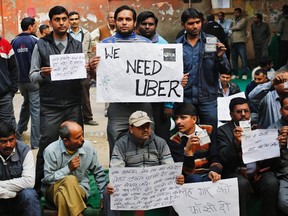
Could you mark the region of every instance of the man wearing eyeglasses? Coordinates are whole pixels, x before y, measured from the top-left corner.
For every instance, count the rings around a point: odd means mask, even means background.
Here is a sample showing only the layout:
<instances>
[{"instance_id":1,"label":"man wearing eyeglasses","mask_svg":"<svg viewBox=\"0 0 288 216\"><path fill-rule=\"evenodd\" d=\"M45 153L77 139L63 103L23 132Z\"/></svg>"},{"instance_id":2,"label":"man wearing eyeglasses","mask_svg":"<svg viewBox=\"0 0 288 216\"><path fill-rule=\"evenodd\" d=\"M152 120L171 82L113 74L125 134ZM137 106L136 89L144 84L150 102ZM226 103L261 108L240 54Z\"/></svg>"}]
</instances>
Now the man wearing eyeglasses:
<instances>
[{"instance_id":1,"label":"man wearing eyeglasses","mask_svg":"<svg viewBox=\"0 0 288 216\"><path fill-rule=\"evenodd\" d=\"M41 210L38 196L36 192L33 188L35 181L35 168L33 156L31 149L26 145L16 139L15 130L13 125L2 120L0 123L0 215L23 215L32 216L41 215Z\"/></svg>"},{"instance_id":2,"label":"man wearing eyeglasses","mask_svg":"<svg viewBox=\"0 0 288 216\"><path fill-rule=\"evenodd\" d=\"M240 215L243 216L247 215L247 205L251 191L262 198L262 209L261 216L276 216L277 210L277 205L279 186L278 181L269 167L273 160L267 160L246 164L245 165L242 159L241 138L244 129L239 126L241 121L250 121L250 111L248 101L244 98L237 97L232 99L229 106L231 121L218 128L217 133L217 142L219 150L219 156L223 167L222 178L230 178L237 177L239 190L240 211Z\"/></svg>"}]
</instances>

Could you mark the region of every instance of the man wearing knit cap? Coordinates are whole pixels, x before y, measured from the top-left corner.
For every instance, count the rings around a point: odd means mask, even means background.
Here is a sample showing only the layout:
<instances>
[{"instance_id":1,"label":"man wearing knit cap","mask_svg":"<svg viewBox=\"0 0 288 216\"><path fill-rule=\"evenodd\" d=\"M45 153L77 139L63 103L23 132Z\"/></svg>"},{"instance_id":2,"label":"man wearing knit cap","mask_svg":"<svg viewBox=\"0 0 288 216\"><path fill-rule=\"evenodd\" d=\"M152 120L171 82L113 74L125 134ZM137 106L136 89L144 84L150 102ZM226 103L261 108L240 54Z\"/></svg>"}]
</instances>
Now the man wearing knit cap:
<instances>
[{"instance_id":1,"label":"man wearing knit cap","mask_svg":"<svg viewBox=\"0 0 288 216\"><path fill-rule=\"evenodd\" d=\"M170 152L169 148L165 140L155 135L151 129L151 125L152 121L149 117L146 112L142 111L134 111L129 118L129 130L126 134L116 141L113 151L110 163L110 167L148 167L166 164L170 164L174 163L173 159ZM110 206L109 197L104 192L104 205L109 212L105 212L105 215L110 216L116 216L120 215L120 211L110 210ZM107 194L113 194L116 188L115 188L110 184L108 184L107 189ZM185 176L181 175L176 178L176 184L184 184L184 177Z\"/></svg>"},{"instance_id":2,"label":"man wearing knit cap","mask_svg":"<svg viewBox=\"0 0 288 216\"><path fill-rule=\"evenodd\" d=\"M218 161L217 145L213 146L210 140L208 133L211 133L212 129L212 126L206 125L199 126L196 124L197 120L197 112L195 106L191 104L180 104L175 110L175 122L178 129L178 132L171 137L168 143L173 158L175 162L183 162L183 173L185 177L185 182L189 183L194 182L211 181L215 182L221 178L222 165Z\"/></svg>"}]
</instances>

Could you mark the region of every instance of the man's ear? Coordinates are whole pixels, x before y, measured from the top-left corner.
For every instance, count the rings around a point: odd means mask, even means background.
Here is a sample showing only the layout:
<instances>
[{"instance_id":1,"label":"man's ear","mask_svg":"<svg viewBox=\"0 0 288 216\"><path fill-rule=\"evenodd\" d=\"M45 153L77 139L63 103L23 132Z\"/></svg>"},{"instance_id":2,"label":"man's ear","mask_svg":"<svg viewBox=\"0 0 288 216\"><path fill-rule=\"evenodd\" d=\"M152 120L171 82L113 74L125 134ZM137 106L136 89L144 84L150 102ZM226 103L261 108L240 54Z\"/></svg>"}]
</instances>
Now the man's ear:
<instances>
[{"instance_id":1,"label":"man's ear","mask_svg":"<svg viewBox=\"0 0 288 216\"><path fill-rule=\"evenodd\" d=\"M133 133L133 128L130 124L129 126L129 131L132 135Z\"/></svg>"}]
</instances>

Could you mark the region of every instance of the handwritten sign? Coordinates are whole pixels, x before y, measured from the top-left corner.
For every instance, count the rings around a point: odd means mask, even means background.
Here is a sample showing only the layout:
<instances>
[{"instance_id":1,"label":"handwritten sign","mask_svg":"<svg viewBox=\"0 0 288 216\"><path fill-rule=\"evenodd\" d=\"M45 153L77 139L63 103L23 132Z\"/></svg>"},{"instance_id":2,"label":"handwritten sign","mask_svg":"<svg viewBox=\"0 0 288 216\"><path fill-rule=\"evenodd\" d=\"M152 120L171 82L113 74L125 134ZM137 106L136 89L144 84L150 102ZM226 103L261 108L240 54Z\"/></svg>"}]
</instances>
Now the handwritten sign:
<instances>
[{"instance_id":1,"label":"handwritten sign","mask_svg":"<svg viewBox=\"0 0 288 216\"><path fill-rule=\"evenodd\" d=\"M244 133L243 132L241 140L242 146L243 160L245 164L257 161L259 161L271 158L279 157L280 155L280 150L279 143L277 139L278 135L278 131L275 129L259 129Z\"/></svg>"},{"instance_id":2,"label":"handwritten sign","mask_svg":"<svg viewBox=\"0 0 288 216\"><path fill-rule=\"evenodd\" d=\"M173 206L176 212L181 216L224 216L239 216L239 202L238 187L237 178L233 178L231 179L220 180L215 183L209 182L193 183L185 184L181 186L181 191L183 195Z\"/></svg>"},{"instance_id":3,"label":"handwritten sign","mask_svg":"<svg viewBox=\"0 0 288 216\"><path fill-rule=\"evenodd\" d=\"M246 98L244 92L241 92L227 97L218 97L217 99L218 105L217 109L218 115L218 120L221 121L230 121L231 119L229 108L229 104L232 98L239 97Z\"/></svg>"},{"instance_id":4,"label":"handwritten sign","mask_svg":"<svg viewBox=\"0 0 288 216\"><path fill-rule=\"evenodd\" d=\"M176 184L176 176L180 176L182 169L182 163L174 163L176 164L163 165L150 167L140 168L109 168L109 174L110 182L114 187L116 191L111 196L111 210L145 210L163 207L167 206L171 206L178 197L179 199L179 188L180 186Z\"/></svg>"},{"instance_id":5,"label":"handwritten sign","mask_svg":"<svg viewBox=\"0 0 288 216\"><path fill-rule=\"evenodd\" d=\"M80 79L87 78L87 74L85 66L85 58L84 53L76 53L74 54L53 55L50 55L50 66L52 69L51 76L51 80L54 81L65 80Z\"/></svg>"},{"instance_id":6,"label":"handwritten sign","mask_svg":"<svg viewBox=\"0 0 288 216\"><path fill-rule=\"evenodd\" d=\"M178 44L163 44L141 43L99 43L97 46L97 55L102 57L97 68L97 101L100 102L183 102L183 87L181 86L181 82L183 75L182 45Z\"/></svg>"}]
</instances>

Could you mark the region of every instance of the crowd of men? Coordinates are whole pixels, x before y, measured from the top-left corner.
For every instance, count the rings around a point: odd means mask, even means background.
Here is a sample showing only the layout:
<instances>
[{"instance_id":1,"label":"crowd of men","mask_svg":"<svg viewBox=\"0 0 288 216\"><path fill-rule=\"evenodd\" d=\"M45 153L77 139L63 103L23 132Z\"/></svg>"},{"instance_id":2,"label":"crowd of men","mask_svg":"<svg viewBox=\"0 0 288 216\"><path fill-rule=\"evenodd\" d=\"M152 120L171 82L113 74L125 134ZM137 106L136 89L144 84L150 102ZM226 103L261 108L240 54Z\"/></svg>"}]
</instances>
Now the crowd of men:
<instances>
[{"instance_id":1,"label":"crowd of men","mask_svg":"<svg viewBox=\"0 0 288 216\"><path fill-rule=\"evenodd\" d=\"M107 115L108 119L107 132L110 151L110 167L147 167L183 161L182 174L176 177L175 182L179 184L207 181L215 182L221 179L236 177L238 179L240 216L247 216L247 205L251 196L256 195L262 198L261 215L273 216L281 213L288 214L288 159L287 155L288 119L288 70L287 57L280 69L276 71L272 70L273 62L267 51L270 38L270 31L261 14L255 14L254 21L251 27L258 68L252 74L252 82L247 85L245 93L247 97L234 97L229 104L231 120L218 127L217 106L217 97L224 97L239 93L241 89L230 79L238 77L238 72L242 71L242 79L247 79L248 71L246 52L246 37L247 21L240 7L234 10L235 20L227 21L223 12L218 13L219 25L212 14L208 16L208 21L204 26L204 15L195 9L189 8L184 10L180 18L183 31L174 42L183 45L183 77L181 81L184 91L183 103L107 103ZM92 116L89 91L91 78L96 78L97 66L101 60L99 56L93 56L93 40L103 43L169 43L157 33L158 19L152 11L143 11L138 16L132 7L124 5L107 15L107 23L91 33L79 26L80 16L76 11L68 12L63 6L55 6L49 10L49 23L53 31L45 32L46 26L41 26L41 39L35 36L37 29L35 19L27 17L21 21L22 32L10 42L0 37L1 64L0 73L0 214L12 212L27 215L42 215L38 195L42 195L57 207L59 215L81 216L87 207L85 202L91 193L88 172L93 175L101 195L105 216L120 215L120 211L110 210L110 196L118 189L107 183L106 176L98 159L97 152L88 141L84 141L83 132L84 124L97 125ZM244 164L242 156L242 139L244 131L239 124L244 121L252 128L270 129L275 128L279 130L279 145L280 157ZM87 79L51 81L52 68L49 59L49 55L62 54L85 53ZM31 115L31 149L39 148L35 167L31 150L28 145L21 143L21 135L26 129ZM19 123L16 125L12 100L19 87L23 100ZM283 17L279 21L278 32L285 42L285 25L288 21L288 7L283 7ZM177 127L171 132L171 116ZM238 55L242 61L242 70L238 69ZM212 39L216 41L212 48L206 44ZM169 215L178 215L171 206ZM231 49L232 67L229 61Z\"/></svg>"}]
</instances>

